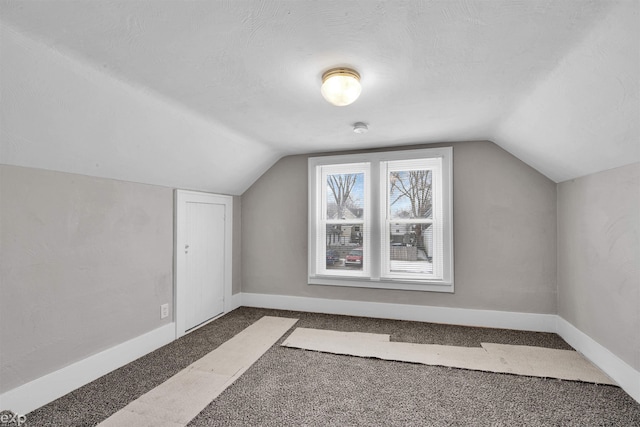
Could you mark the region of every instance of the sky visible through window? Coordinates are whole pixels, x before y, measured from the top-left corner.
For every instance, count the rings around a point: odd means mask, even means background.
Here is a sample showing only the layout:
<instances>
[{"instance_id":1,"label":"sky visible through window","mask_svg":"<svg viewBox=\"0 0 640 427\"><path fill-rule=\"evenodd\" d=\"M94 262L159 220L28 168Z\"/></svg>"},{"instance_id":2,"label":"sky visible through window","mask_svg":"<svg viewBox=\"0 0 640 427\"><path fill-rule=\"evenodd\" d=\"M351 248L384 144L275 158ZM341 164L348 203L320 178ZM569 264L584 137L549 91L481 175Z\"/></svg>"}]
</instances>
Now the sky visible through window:
<instances>
[{"instance_id":1,"label":"sky visible through window","mask_svg":"<svg viewBox=\"0 0 640 427\"><path fill-rule=\"evenodd\" d=\"M355 181L349 191L349 195L345 205L348 207L355 207L362 208L364 205L364 173L358 173L356 174L332 174L327 177L327 203L332 204L339 204L340 200L336 200L336 195L331 187L330 183L333 178L334 183L338 181L343 182L347 181L347 177L355 177ZM338 188L335 188L338 198L342 197L343 193L340 192Z\"/></svg>"}]
</instances>

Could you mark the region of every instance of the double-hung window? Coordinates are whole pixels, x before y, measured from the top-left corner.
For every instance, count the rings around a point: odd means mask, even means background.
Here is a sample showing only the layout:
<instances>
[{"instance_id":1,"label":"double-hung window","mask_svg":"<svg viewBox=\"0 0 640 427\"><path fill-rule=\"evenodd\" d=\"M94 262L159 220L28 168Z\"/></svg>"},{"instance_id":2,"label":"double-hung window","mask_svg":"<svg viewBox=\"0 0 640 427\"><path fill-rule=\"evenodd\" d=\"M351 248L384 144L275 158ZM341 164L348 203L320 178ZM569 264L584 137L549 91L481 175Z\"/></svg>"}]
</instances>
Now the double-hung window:
<instances>
[{"instance_id":1,"label":"double-hung window","mask_svg":"<svg viewBox=\"0 0 640 427\"><path fill-rule=\"evenodd\" d=\"M309 283L314 284L453 292L452 189L452 148L435 148L428 149L318 157L309 158Z\"/></svg>"}]
</instances>

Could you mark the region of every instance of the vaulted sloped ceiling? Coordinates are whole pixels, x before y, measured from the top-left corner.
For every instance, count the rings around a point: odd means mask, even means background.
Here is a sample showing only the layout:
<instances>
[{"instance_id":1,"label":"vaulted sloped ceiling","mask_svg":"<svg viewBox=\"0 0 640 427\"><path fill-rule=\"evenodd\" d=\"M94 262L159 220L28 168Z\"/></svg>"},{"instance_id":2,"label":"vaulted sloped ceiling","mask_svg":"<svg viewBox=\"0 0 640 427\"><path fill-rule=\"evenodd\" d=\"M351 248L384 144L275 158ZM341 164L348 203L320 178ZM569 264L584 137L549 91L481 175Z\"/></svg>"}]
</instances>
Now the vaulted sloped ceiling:
<instances>
[{"instance_id":1,"label":"vaulted sloped ceiling","mask_svg":"<svg viewBox=\"0 0 640 427\"><path fill-rule=\"evenodd\" d=\"M305 1L155 1L127 0L26 2L17 0L1 0L0 5L1 162L175 187L240 194L279 158L288 154L462 140L492 140L556 182L640 161L639 96L640 56L640 2L632 0L602 1L583 0ZM327 68L349 64L362 74L363 93L358 101L344 108L326 104L319 92L321 75ZM350 126L359 120L369 124L370 133L355 135Z\"/></svg>"}]
</instances>

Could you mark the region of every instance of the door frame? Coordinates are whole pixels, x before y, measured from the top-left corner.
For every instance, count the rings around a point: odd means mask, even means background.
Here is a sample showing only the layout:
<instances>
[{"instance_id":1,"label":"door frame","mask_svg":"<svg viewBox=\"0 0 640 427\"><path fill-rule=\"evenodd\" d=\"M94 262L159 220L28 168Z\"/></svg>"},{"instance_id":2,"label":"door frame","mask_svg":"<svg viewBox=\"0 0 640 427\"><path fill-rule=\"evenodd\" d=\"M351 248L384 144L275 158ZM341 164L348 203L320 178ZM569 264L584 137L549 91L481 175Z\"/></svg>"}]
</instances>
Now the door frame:
<instances>
[{"instance_id":1,"label":"door frame","mask_svg":"<svg viewBox=\"0 0 640 427\"><path fill-rule=\"evenodd\" d=\"M232 307L231 301L232 297L232 273L233 209L233 200L232 196L221 195L194 191L175 189L174 237L174 308L174 319L176 327L176 339L185 335L186 313L186 258L184 254L186 235L186 203L206 203L224 205L225 209L224 268L223 301L223 311L222 315L230 311ZM212 320L220 316L216 316Z\"/></svg>"}]
</instances>

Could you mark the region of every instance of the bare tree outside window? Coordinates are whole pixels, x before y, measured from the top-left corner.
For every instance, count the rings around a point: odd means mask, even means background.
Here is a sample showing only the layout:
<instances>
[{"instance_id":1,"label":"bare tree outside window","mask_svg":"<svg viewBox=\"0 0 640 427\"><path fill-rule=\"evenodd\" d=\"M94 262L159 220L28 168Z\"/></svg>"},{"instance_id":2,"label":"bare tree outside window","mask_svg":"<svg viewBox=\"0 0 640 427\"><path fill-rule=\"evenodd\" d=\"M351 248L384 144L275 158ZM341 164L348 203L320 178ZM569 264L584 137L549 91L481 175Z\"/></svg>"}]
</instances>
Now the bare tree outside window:
<instances>
[{"instance_id":1,"label":"bare tree outside window","mask_svg":"<svg viewBox=\"0 0 640 427\"><path fill-rule=\"evenodd\" d=\"M334 197L337 210L336 219L345 219L345 210L348 206L351 193L356 183L357 178L357 174L336 174L327 176L327 183Z\"/></svg>"},{"instance_id":2,"label":"bare tree outside window","mask_svg":"<svg viewBox=\"0 0 640 427\"><path fill-rule=\"evenodd\" d=\"M415 171L396 171L390 172L391 198L391 205L398 205L400 212L405 211L409 211L413 218L426 218L430 214L432 203L432 170L417 170Z\"/></svg>"},{"instance_id":3,"label":"bare tree outside window","mask_svg":"<svg viewBox=\"0 0 640 427\"><path fill-rule=\"evenodd\" d=\"M432 170L415 170L413 171L394 171L390 172L390 205L396 207L391 216L398 218L414 218L418 219L431 217L432 207ZM422 238L423 230L431 226L426 224L423 226L415 226L412 231L415 233L415 242L418 248L422 250L426 250L424 239Z\"/></svg>"}]
</instances>

